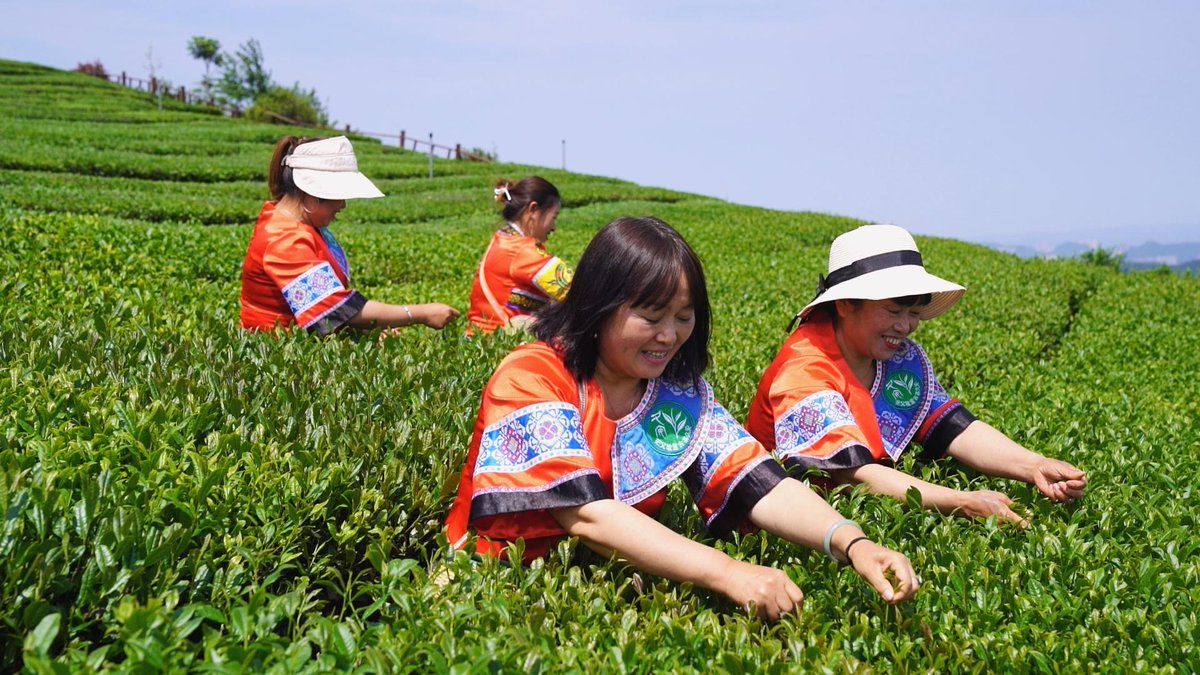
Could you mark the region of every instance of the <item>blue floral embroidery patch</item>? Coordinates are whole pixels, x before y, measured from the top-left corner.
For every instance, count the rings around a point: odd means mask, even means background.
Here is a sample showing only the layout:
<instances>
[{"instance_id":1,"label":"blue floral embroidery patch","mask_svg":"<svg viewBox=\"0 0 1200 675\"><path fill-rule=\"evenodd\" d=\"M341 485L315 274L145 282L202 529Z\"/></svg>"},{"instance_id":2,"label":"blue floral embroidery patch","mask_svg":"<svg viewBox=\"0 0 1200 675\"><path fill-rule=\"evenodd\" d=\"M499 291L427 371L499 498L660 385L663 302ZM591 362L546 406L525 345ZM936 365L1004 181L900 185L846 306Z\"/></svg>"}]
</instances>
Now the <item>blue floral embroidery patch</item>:
<instances>
[{"instance_id":1,"label":"blue floral embroidery patch","mask_svg":"<svg viewBox=\"0 0 1200 675\"><path fill-rule=\"evenodd\" d=\"M549 402L522 408L484 429L476 462L475 473L521 473L546 460L562 457L592 457L584 438L578 410L565 403Z\"/></svg>"},{"instance_id":2,"label":"blue floral embroidery patch","mask_svg":"<svg viewBox=\"0 0 1200 675\"><path fill-rule=\"evenodd\" d=\"M615 497L626 504L635 504L656 493L681 474L696 458L701 449L698 434L714 404L710 387L702 379L700 389L683 388L662 380L651 380L642 402L634 412L619 423L612 451Z\"/></svg>"},{"instance_id":3,"label":"blue floral embroidery patch","mask_svg":"<svg viewBox=\"0 0 1200 675\"><path fill-rule=\"evenodd\" d=\"M925 354L915 342L908 339L889 361L877 364L876 379L871 391L884 449L893 461L898 461L931 409L931 403L939 389L933 376L931 366Z\"/></svg>"},{"instance_id":4,"label":"blue floral embroidery patch","mask_svg":"<svg viewBox=\"0 0 1200 675\"><path fill-rule=\"evenodd\" d=\"M282 289L282 293L294 316L298 316L328 297L339 291L346 290L328 262L324 262L311 268Z\"/></svg>"},{"instance_id":5,"label":"blue floral embroidery patch","mask_svg":"<svg viewBox=\"0 0 1200 675\"><path fill-rule=\"evenodd\" d=\"M798 402L775 422L776 445L775 452L781 458L802 454L823 439L833 430L844 427L855 427L857 424L847 403L840 393L832 390L823 390L812 394Z\"/></svg>"},{"instance_id":6,"label":"blue floral embroidery patch","mask_svg":"<svg viewBox=\"0 0 1200 675\"><path fill-rule=\"evenodd\" d=\"M716 472L731 454L748 443L754 442L753 438L733 417L722 405L715 404L711 413L706 421L701 440L702 449L698 459L700 475L705 489L710 484Z\"/></svg>"}]
</instances>

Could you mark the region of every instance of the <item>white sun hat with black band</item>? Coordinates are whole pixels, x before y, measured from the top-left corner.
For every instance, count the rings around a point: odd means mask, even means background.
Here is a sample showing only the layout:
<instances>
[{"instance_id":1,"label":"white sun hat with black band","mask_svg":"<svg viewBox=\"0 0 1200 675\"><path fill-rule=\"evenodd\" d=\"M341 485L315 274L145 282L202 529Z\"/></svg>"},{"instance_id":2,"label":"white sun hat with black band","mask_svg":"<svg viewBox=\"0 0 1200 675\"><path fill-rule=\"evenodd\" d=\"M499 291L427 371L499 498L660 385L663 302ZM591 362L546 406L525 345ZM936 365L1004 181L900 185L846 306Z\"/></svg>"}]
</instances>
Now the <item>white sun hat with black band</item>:
<instances>
[{"instance_id":1,"label":"white sun hat with black band","mask_svg":"<svg viewBox=\"0 0 1200 675\"><path fill-rule=\"evenodd\" d=\"M819 275L816 297L796 316L802 321L814 308L823 303L841 299L879 300L931 294L931 301L920 310L921 320L931 319L944 313L964 295L966 288L928 273L924 268L921 255L912 236L902 228L888 223L863 226L838 236L829 247L828 275Z\"/></svg>"},{"instance_id":2,"label":"white sun hat with black band","mask_svg":"<svg viewBox=\"0 0 1200 675\"><path fill-rule=\"evenodd\" d=\"M324 199L337 200L384 197L384 195L366 176L359 172L356 157L350 142L344 135L332 138L309 142L296 146L292 153L283 158L283 165L292 168L292 178L297 188L312 196Z\"/></svg>"}]
</instances>

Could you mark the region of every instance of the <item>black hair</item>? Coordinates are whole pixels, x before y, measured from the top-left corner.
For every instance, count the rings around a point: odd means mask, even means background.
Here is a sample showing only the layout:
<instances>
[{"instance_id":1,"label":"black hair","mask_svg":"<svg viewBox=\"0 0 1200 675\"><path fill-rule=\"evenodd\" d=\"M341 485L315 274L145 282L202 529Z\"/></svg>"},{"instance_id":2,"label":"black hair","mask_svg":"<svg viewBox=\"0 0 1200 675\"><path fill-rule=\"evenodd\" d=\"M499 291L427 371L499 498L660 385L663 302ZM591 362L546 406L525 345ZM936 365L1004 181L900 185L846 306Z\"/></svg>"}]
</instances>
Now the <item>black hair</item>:
<instances>
[{"instance_id":1,"label":"black hair","mask_svg":"<svg viewBox=\"0 0 1200 675\"><path fill-rule=\"evenodd\" d=\"M786 331L790 334L798 322L801 326L818 312L827 312L829 316L836 319L836 312L834 308L835 300L830 300L822 303L813 308L804 319L800 319L798 315L791 320ZM887 299L903 307L923 306L932 303L932 294L926 293L924 294L904 296ZM861 305L864 299L846 299L857 307Z\"/></svg>"},{"instance_id":2,"label":"black hair","mask_svg":"<svg viewBox=\"0 0 1200 675\"><path fill-rule=\"evenodd\" d=\"M561 204L561 197L556 187L548 181L538 176L529 176L517 182L501 179L495 186L495 199L504 205L501 213L505 221L512 222L517 220L530 204L536 202L541 209L548 209Z\"/></svg>"},{"instance_id":3,"label":"black hair","mask_svg":"<svg viewBox=\"0 0 1200 675\"><path fill-rule=\"evenodd\" d=\"M922 306L930 304L932 300L932 294L926 292L925 294L904 296L890 299L890 301L904 307Z\"/></svg>"},{"instance_id":4,"label":"black hair","mask_svg":"<svg viewBox=\"0 0 1200 675\"><path fill-rule=\"evenodd\" d=\"M696 254L679 233L662 220L652 217L622 217L608 224L597 233L582 255L566 298L561 303L551 303L538 312L533 331L537 338L552 345L560 352L569 371L580 381L587 381L594 376L599 356L599 334L621 306L660 308L668 304L678 289L681 277L686 278L694 313L694 331L665 368L663 378L676 383L698 386L700 377L709 365L708 345L711 331L711 310L702 266Z\"/></svg>"}]
</instances>

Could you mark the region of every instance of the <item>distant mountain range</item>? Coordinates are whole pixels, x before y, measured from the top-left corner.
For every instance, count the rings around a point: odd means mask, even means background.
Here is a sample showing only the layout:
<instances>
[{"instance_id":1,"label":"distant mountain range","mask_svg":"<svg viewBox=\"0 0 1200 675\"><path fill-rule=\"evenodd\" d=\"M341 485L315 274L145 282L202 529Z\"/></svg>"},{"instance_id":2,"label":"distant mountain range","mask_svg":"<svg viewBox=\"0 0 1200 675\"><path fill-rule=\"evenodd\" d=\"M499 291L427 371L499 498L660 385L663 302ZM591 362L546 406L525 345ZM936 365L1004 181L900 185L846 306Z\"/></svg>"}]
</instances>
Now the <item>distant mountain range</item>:
<instances>
[{"instance_id":1,"label":"distant mountain range","mask_svg":"<svg viewBox=\"0 0 1200 675\"><path fill-rule=\"evenodd\" d=\"M1131 246L1103 247L1123 255L1123 266L1127 269L1155 269L1165 266L1177 272L1191 271L1195 272L1200 271L1200 242L1190 242L1163 244L1153 241ZM1065 242L1050 248L1035 247L1020 245L988 245L992 248L1014 254L1022 258L1037 258L1060 259L1076 257L1100 247L1094 242Z\"/></svg>"}]
</instances>

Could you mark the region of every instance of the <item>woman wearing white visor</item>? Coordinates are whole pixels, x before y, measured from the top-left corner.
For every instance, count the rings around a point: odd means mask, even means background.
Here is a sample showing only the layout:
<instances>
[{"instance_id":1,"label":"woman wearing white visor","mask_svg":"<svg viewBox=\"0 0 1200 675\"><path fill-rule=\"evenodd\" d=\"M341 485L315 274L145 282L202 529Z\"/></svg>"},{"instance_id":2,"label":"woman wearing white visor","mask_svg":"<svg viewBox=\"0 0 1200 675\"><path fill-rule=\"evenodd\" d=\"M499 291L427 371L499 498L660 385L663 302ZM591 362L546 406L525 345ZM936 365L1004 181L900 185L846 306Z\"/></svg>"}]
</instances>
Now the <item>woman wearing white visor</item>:
<instances>
[{"instance_id":1,"label":"woman wearing white visor","mask_svg":"<svg viewBox=\"0 0 1200 675\"><path fill-rule=\"evenodd\" d=\"M818 469L827 472L835 483L863 483L873 492L903 499L910 488L918 488L924 507L967 517L992 517L1024 524L1024 519L1010 508L1013 500L998 491L958 491L934 485L892 468L913 441L922 446L921 459L934 459L949 455L980 473L1029 482L1051 501L1069 502L1083 496L1087 476L1071 464L1030 451L975 417L939 384L926 354L910 337L920 322L940 316L961 298L966 289L926 272L915 242L908 232L894 225L868 225L838 236L830 247L828 275L819 277L817 296L796 317L800 322L764 374L749 413L747 429L786 465L799 470Z\"/></svg>"},{"instance_id":2,"label":"woman wearing white visor","mask_svg":"<svg viewBox=\"0 0 1200 675\"><path fill-rule=\"evenodd\" d=\"M277 143L269 169L268 184L273 201L263 204L243 265L241 300L241 325L246 330L266 330L297 325L317 335L327 335L348 326L368 329L374 327L391 328L419 324L441 329L460 314L454 307L439 303L397 305L368 300L350 286L350 263L329 226L348 199L384 197L383 193L360 171L350 141L344 136L326 139L300 139L289 135Z\"/></svg>"}]
</instances>

